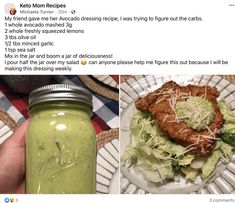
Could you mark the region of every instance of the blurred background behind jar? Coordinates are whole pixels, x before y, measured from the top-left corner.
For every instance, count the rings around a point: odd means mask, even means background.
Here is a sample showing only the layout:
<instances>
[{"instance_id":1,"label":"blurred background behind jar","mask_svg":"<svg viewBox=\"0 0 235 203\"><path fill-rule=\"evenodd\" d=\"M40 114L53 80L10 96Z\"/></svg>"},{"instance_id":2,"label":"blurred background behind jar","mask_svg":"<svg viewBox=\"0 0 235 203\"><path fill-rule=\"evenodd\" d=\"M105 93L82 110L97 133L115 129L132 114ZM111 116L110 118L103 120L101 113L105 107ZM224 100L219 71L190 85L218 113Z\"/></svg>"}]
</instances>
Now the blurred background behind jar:
<instances>
[{"instance_id":1,"label":"blurred background behind jar","mask_svg":"<svg viewBox=\"0 0 235 203\"><path fill-rule=\"evenodd\" d=\"M32 75L28 76L22 75L2 75L0 78L6 82L15 92L24 93L26 94L37 88L45 85L50 84L51 78L51 76L45 75Z\"/></svg>"}]
</instances>

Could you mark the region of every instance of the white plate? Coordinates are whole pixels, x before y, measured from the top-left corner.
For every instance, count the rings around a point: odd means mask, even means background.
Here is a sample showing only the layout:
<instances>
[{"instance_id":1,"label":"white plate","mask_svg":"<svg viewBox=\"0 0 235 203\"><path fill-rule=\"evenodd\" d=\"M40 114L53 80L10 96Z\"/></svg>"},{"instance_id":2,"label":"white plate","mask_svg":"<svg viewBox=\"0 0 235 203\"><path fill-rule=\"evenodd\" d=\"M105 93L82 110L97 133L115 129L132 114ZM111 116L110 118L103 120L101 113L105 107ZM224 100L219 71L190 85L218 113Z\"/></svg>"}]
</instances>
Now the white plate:
<instances>
[{"instance_id":1,"label":"white plate","mask_svg":"<svg viewBox=\"0 0 235 203\"><path fill-rule=\"evenodd\" d=\"M119 192L119 179L120 181L119 174L119 139L115 139L105 144L103 148L99 149L97 155L97 168L96 183L96 187L97 193L106 194L118 194Z\"/></svg>"},{"instance_id":2,"label":"white plate","mask_svg":"<svg viewBox=\"0 0 235 203\"><path fill-rule=\"evenodd\" d=\"M235 112L235 85L226 80L223 79L219 76L200 76L196 75L164 76L162 77L150 75L151 76L136 76L121 84L121 99L120 103L121 109L121 141L120 148L122 155L127 145L130 143L129 128L130 119L135 109L134 102L137 98L142 97L148 93L153 91L166 82L172 80L181 85L193 84L202 86L204 85L215 86L220 92L219 100L224 98L229 104L234 114ZM177 193L233 193L235 186L235 155L233 155L232 161L226 165L220 162L217 165L215 173L215 177L206 183L201 182L196 185L188 181L181 177L176 181L172 181L162 184L155 184L148 181L134 168L128 169L125 166L121 167L122 176L121 181L121 193L169 193L167 194Z\"/></svg>"}]
</instances>

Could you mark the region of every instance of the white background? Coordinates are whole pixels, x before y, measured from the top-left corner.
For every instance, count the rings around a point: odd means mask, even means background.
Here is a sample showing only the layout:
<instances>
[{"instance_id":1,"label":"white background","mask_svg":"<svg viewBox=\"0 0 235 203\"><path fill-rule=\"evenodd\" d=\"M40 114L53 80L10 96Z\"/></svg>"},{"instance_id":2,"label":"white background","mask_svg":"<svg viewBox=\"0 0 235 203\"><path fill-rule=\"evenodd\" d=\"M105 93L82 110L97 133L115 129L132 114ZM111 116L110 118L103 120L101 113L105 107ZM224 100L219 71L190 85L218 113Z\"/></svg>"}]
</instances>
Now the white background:
<instances>
[{"instance_id":1,"label":"white background","mask_svg":"<svg viewBox=\"0 0 235 203\"><path fill-rule=\"evenodd\" d=\"M151 66L140 66L136 65L128 66L124 65L116 66L96 66L88 65L84 66L78 65L74 66L73 72L53 73L47 72L33 73L36 74L144 74L171 74L175 73L212 74L235 74L235 31L234 27L235 21L235 7L229 6L235 0L157 0L120 0L116 1L106 0L71 0L69 1L47 1L50 3L60 3L67 2L67 6L66 10L70 11L75 8L78 16L138 16L159 16L163 17L167 16L171 17L180 16L199 16L203 18L203 22L164 22L160 23L156 22L141 23L133 22L129 23L125 22L119 23L105 22L101 23L93 22L79 22L74 24L74 28L80 28L85 30L85 34L74 34L67 36L59 34L47 36L43 35L37 37L43 41L54 41L56 46L47 48L37 48L38 53L54 53L102 54L113 54L115 60L168 60L172 59L179 60L214 60L221 59L229 61L229 65L225 66L217 65L194 66L184 65L159 66L155 65ZM1 46L0 69L4 70L4 46ZM35 3L35 1L16 1L13 0L9 3L14 3L18 8L20 3ZM4 18L5 12L0 11L1 26L4 28ZM4 45L4 29L1 28L1 44ZM5 3L9 0L1 0L0 5L3 11ZM37 0L36 3L45 3L45 0ZM15 74L12 72L0 72L3 74ZM31 72L22 72L19 74L34 74ZM17 16L25 16L21 14ZM33 16L32 14L27 16Z\"/></svg>"},{"instance_id":2,"label":"white background","mask_svg":"<svg viewBox=\"0 0 235 203\"><path fill-rule=\"evenodd\" d=\"M32 203L53 202L60 203L64 202L68 203L72 202L89 203L87 202L104 203L110 203L110 201L115 202L129 202L142 203L146 202L157 203L166 203L170 202L177 203L217 203L221 202L234 203L235 199L234 195L196 195L190 194L192 195L68 195L12 195L0 195L0 202L2 203L6 197L9 198L14 198L14 203L18 200L18 203Z\"/></svg>"}]
</instances>

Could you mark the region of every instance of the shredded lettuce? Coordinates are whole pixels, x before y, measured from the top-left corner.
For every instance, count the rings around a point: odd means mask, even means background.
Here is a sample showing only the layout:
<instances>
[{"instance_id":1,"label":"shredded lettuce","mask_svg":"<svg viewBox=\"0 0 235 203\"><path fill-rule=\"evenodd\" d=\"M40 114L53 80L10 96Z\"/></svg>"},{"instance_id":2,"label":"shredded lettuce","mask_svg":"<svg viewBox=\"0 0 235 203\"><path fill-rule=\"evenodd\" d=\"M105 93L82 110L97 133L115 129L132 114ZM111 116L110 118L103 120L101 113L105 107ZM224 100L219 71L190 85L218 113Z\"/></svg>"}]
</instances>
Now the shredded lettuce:
<instances>
[{"instance_id":1,"label":"shredded lettuce","mask_svg":"<svg viewBox=\"0 0 235 203\"><path fill-rule=\"evenodd\" d=\"M138 166L139 170L148 181L157 183L162 182L168 179L174 179L179 172L185 175L185 178L194 182L196 178L199 175L205 180L212 174L221 156L223 161L229 161L233 153L233 150L235 138L235 117L224 100L221 101L217 103L223 115L225 122L222 130L222 140L218 140L212 152L206 157L196 157L192 154L190 149L182 146L169 139L155 122L154 118L151 115L137 111L133 116L130 123L131 144L126 149L122 157L122 161L127 167ZM226 139L223 138L226 133Z\"/></svg>"},{"instance_id":2,"label":"shredded lettuce","mask_svg":"<svg viewBox=\"0 0 235 203\"><path fill-rule=\"evenodd\" d=\"M225 132L227 133L223 133L221 137L224 142L229 144L231 146L235 148L235 133L231 133Z\"/></svg>"},{"instance_id":3,"label":"shredded lettuce","mask_svg":"<svg viewBox=\"0 0 235 203\"><path fill-rule=\"evenodd\" d=\"M222 155L222 152L220 150L216 150L208 156L207 160L204 165L202 169L202 178L205 179L206 179L211 175L215 168L219 160Z\"/></svg>"},{"instance_id":4,"label":"shredded lettuce","mask_svg":"<svg viewBox=\"0 0 235 203\"><path fill-rule=\"evenodd\" d=\"M225 100L222 100L218 102L218 105L220 109L222 114L223 114L223 119L224 117L225 122L223 126L222 133L226 133L235 134L235 116L231 111L229 107L229 106Z\"/></svg>"},{"instance_id":5,"label":"shredded lettuce","mask_svg":"<svg viewBox=\"0 0 235 203\"><path fill-rule=\"evenodd\" d=\"M181 171L185 174L185 178L188 180L195 180L195 179L197 176L199 171L197 169L191 168L190 166L186 167L185 168L183 167L182 166Z\"/></svg>"},{"instance_id":6,"label":"shredded lettuce","mask_svg":"<svg viewBox=\"0 0 235 203\"><path fill-rule=\"evenodd\" d=\"M122 157L122 162L128 167L134 166L138 166L140 171L146 179L152 182L161 182L167 179L172 179L175 177L176 171L185 166L190 165L193 159L194 159L194 155L190 154L189 150L186 148L169 140L167 136L162 132L158 125L156 125L155 121L152 116L139 112L137 112L132 118L130 123L131 135L131 145L127 147Z\"/></svg>"},{"instance_id":7,"label":"shredded lettuce","mask_svg":"<svg viewBox=\"0 0 235 203\"><path fill-rule=\"evenodd\" d=\"M195 169L201 169L205 163L206 159L205 157L199 157L195 158L192 162L190 166L191 167Z\"/></svg>"},{"instance_id":8,"label":"shredded lettuce","mask_svg":"<svg viewBox=\"0 0 235 203\"><path fill-rule=\"evenodd\" d=\"M221 138L223 141L224 142L228 144L233 147L235 147L235 116L230 110L229 106L225 100L222 100L218 102L218 104L220 108L221 112L223 115L225 122L223 126Z\"/></svg>"},{"instance_id":9,"label":"shredded lettuce","mask_svg":"<svg viewBox=\"0 0 235 203\"><path fill-rule=\"evenodd\" d=\"M221 142L220 150L222 153L227 162L229 162L230 159L233 153L233 147L224 142Z\"/></svg>"},{"instance_id":10,"label":"shredded lettuce","mask_svg":"<svg viewBox=\"0 0 235 203\"><path fill-rule=\"evenodd\" d=\"M216 146L209 156L206 160L202 169L202 175L203 179L207 178L211 175L215 168L217 163L220 159L222 157L224 161L229 162L233 153L233 146L235 146L234 139L235 141L235 137L233 137L233 135L235 136L235 118L234 114L230 110L229 106L225 100L218 101L218 105L225 121L223 126L222 131L221 137L222 141L217 141Z\"/></svg>"}]
</instances>

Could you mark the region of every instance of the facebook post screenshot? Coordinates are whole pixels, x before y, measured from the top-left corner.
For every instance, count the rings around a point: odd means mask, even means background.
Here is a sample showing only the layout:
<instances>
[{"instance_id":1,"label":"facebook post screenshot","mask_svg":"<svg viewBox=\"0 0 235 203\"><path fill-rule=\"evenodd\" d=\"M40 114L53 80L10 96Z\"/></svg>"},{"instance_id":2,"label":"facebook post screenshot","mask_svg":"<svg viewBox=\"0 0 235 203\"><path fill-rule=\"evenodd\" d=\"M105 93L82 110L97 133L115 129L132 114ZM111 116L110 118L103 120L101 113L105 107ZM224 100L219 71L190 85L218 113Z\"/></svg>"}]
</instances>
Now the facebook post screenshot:
<instances>
[{"instance_id":1,"label":"facebook post screenshot","mask_svg":"<svg viewBox=\"0 0 235 203\"><path fill-rule=\"evenodd\" d=\"M210 203L235 203L235 0L68 0L0 0L0 43L0 203L61 202L137 202Z\"/></svg>"}]
</instances>

